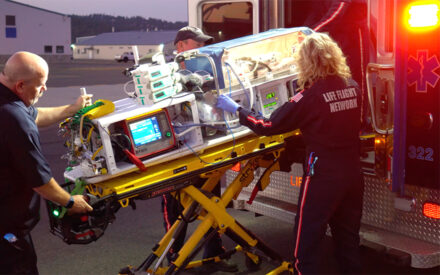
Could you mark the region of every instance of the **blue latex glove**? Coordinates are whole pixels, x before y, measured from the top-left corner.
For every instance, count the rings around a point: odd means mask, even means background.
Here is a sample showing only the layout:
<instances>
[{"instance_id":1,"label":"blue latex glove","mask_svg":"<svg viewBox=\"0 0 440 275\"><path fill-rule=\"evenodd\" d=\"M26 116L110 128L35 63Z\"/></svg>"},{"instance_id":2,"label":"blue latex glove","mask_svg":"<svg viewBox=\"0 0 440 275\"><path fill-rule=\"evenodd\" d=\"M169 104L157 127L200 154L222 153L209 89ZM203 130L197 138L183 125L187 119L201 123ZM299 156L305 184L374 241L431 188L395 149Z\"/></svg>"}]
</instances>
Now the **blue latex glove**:
<instances>
[{"instance_id":1,"label":"blue latex glove","mask_svg":"<svg viewBox=\"0 0 440 275\"><path fill-rule=\"evenodd\" d=\"M228 112L233 113L235 113L240 105L228 96L224 95L220 95L217 100L217 102L216 107Z\"/></svg>"}]
</instances>

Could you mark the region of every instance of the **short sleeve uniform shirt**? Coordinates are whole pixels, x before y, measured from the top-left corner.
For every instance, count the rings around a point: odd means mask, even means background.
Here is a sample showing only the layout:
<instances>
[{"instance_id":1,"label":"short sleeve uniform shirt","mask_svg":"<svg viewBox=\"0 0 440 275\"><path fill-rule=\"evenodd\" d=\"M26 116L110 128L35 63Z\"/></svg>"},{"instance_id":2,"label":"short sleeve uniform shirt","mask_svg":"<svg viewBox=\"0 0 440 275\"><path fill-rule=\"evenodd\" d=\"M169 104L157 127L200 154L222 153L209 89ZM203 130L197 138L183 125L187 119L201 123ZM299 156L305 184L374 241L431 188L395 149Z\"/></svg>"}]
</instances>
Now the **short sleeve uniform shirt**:
<instances>
[{"instance_id":1,"label":"short sleeve uniform shirt","mask_svg":"<svg viewBox=\"0 0 440 275\"><path fill-rule=\"evenodd\" d=\"M39 220L40 196L32 189L48 183L52 176L49 166L42 152L39 133L35 120L37 116L37 109L32 106L27 107L16 94L0 83L0 201L0 233L14 232L17 234L31 230Z\"/></svg>"}]
</instances>

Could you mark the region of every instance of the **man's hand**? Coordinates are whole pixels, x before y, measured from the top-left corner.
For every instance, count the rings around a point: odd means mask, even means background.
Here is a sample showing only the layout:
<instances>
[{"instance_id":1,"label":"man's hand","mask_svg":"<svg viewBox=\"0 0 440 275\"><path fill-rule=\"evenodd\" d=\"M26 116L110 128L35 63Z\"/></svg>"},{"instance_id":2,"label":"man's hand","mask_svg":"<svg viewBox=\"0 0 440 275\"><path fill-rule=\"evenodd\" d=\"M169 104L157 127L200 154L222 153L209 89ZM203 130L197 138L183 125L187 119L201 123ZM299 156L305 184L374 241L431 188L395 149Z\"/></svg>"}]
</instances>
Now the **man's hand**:
<instances>
[{"instance_id":1,"label":"man's hand","mask_svg":"<svg viewBox=\"0 0 440 275\"><path fill-rule=\"evenodd\" d=\"M82 95L78 97L74 105L74 107L76 110L75 112L86 106L88 106L92 104L92 100L93 94L85 94L87 95Z\"/></svg>"},{"instance_id":2,"label":"man's hand","mask_svg":"<svg viewBox=\"0 0 440 275\"><path fill-rule=\"evenodd\" d=\"M72 207L68 212L71 214L76 213L84 213L92 211L93 209L87 202L84 198L84 196L82 195L73 195L74 203Z\"/></svg>"},{"instance_id":3,"label":"man's hand","mask_svg":"<svg viewBox=\"0 0 440 275\"><path fill-rule=\"evenodd\" d=\"M224 95L220 95L217 100L217 102L216 107L228 112L232 113L234 114L237 110L240 105L231 98L228 96Z\"/></svg>"},{"instance_id":4,"label":"man's hand","mask_svg":"<svg viewBox=\"0 0 440 275\"><path fill-rule=\"evenodd\" d=\"M38 112L37 117L35 121L38 127L44 127L49 126L62 120L73 115L82 108L86 106L91 104L91 97L94 95L88 94L86 95L82 95L78 97L75 103L69 105L65 105L57 107L38 107Z\"/></svg>"}]
</instances>

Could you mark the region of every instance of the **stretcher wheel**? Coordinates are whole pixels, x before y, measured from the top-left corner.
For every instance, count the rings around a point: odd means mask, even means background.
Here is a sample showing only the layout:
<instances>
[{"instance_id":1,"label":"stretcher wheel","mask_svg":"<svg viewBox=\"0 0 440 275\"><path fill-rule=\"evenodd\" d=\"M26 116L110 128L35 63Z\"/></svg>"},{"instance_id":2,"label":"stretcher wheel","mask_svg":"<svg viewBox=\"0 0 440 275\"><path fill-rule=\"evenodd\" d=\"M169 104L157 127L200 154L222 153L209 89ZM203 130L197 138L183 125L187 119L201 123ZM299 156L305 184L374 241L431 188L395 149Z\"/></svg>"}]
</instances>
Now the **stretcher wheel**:
<instances>
[{"instance_id":1,"label":"stretcher wheel","mask_svg":"<svg viewBox=\"0 0 440 275\"><path fill-rule=\"evenodd\" d=\"M245 264L248 270L250 271L254 271L259 270L260 267L262 262L261 258L259 256L255 255L254 256L256 259L252 260L249 256L245 254ZM256 260L256 262L254 261Z\"/></svg>"}]
</instances>

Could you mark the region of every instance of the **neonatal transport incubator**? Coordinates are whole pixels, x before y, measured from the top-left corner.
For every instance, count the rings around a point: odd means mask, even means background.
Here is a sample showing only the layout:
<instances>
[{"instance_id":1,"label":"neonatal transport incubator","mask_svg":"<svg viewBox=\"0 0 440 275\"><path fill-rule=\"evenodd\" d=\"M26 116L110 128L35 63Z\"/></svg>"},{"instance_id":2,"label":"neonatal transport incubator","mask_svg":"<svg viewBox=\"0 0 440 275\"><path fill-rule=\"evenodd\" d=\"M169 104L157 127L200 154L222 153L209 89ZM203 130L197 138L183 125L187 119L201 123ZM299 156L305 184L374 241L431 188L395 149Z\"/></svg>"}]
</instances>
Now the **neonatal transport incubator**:
<instances>
[{"instance_id":1,"label":"neonatal transport incubator","mask_svg":"<svg viewBox=\"0 0 440 275\"><path fill-rule=\"evenodd\" d=\"M132 78L135 90L132 96L114 102L99 100L60 125L60 131L66 139L66 144L69 149L64 157L69 160L69 168L65 173L65 178L74 181L80 177L89 183L99 182L140 169L145 169L149 166L191 154L197 154L211 147L251 134L250 130L240 125L236 115L221 111L215 107L217 97L222 94L228 95L245 108L253 109L268 117L275 110L295 94L295 66L293 62L293 54L295 49L305 36L311 33L309 28L276 29L207 46L178 54L174 62L166 63L159 54L154 63L136 65L127 70L127 74Z\"/></svg>"}]
</instances>

